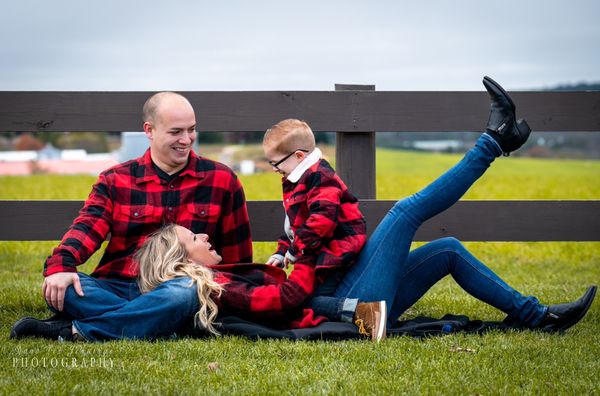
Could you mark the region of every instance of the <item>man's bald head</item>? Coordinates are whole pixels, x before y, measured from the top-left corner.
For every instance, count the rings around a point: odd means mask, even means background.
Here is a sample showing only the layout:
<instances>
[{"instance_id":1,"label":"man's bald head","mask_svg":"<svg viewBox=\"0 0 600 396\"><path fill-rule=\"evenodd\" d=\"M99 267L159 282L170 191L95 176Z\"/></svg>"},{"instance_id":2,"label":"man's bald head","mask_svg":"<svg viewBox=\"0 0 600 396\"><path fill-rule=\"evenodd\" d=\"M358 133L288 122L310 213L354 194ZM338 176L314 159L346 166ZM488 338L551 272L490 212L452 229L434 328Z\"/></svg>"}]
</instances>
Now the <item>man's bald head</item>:
<instances>
[{"instance_id":1,"label":"man's bald head","mask_svg":"<svg viewBox=\"0 0 600 396\"><path fill-rule=\"evenodd\" d=\"M143 107L144 131L150 142L150 154L153 162L166 173L171 174L181 169L186 165L196 137L196 123L194 111L188 100L181 95L173 92L160 92L149 98Z\"/></svg>"},{"instance_id":2,"label":"man's bald head","mask_svg":"<svg viewBox=\"0 0 600 396\"><path fill-rule=\"evenodd\" d=\"M165 104L170 104L179 102L179 103L192 107L188 100L183 96L177 93L168 91L163 91L165 92L160 92L153 95L146 101L143 107L143 121L153 124L156 122L159 117L161 108Z\"/></svg>"}]
</instances>

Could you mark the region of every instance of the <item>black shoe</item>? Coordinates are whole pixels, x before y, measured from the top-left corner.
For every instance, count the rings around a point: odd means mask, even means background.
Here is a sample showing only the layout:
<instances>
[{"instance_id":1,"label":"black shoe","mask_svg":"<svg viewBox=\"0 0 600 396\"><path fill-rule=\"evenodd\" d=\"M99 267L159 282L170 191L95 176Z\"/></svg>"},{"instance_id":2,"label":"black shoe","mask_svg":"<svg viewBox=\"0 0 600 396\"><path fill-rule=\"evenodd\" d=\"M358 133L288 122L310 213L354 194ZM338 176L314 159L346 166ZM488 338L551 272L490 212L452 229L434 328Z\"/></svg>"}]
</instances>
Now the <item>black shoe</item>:
<instances>
[{"instance_id":1,"label":"black shoe","mask_svg":"<svg viewBox=\"0 0 600 396\"><path fill-rule=\"evenodd\" d=\"M10 334L10 338L17 339L28 337L37 337L61 341L65 340L69 341L73 340L72 328L72 324L70 321L62 320L49 321L41 320L30 317L25 317L16 322L12 328Z\"/></svg>"},{"instance_id":2,"label":"black shoe","mask_svg":"<svg viewBox=\"0 0 600 396\"><path fill-rule=\"evenodd\" d=\"M505 90L499 84L489 77L485 76L483 80L483 84L491 97L491 107L490 114L486 128L487 133L493 137L499 144L505 156L521 147L527 140L532 130L524 119L516 120L514 103Z\"/></svg>"},{"instance_id":3,"label":"black shoe","mask_svg":"<svg viewBox=\"0 0 600 396\"><path fill-rule=\"evenodd\" d=\"M569 328L577 323L585 316L593 301L596 293L597 286L590 286L583 296L576 301L569 303L550 305L545 317L535 328L545 332L553 333L554 332L561 332Z\"/></svg>"},{"instance_id":4,"label":"black shoe","mask_svg":"<svg viewBox=\"0 0 600 396\"><path fill-rule=\"evenodd\" d=\"M54 314L50 317L42 320L44 322L48 322L62 320L67 320L67 316L66 316L61 312L59 312Z\"/></svg>"}]
</instances>

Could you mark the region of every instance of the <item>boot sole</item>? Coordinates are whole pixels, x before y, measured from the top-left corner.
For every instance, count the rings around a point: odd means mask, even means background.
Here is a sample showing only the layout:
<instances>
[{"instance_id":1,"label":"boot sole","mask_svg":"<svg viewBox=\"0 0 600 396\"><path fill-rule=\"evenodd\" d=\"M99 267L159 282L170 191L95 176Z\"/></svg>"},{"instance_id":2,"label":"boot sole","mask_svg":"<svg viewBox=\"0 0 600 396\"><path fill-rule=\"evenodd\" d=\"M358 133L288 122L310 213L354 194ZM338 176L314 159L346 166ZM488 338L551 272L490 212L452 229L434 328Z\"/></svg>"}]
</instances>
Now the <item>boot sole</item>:
<instances>
[{"instance_id":1,"label":"boot sole","mask_svg":"<svg viewBox=\"0 0 600 396\"><path fill-rule=\"evenodd\" d=\"M594 299L597 290L597 286L590 286L584 294L582 298L586 303L583 310L580 313L575 319L565 324L558 329L558 331L563 332L577 323L585 316L589 309Z\"/></svg>"},{"instance_id":2,"label":"boot sole","mask_svg":"<svg viewBox=\"0 0 600 396\"><path fill-rule=\"evenodd\" d=\"M489 77L488 76L484 76L484 80L488 82L501 92L507 99L511 106L514 114L516 107L512 99L508 94L499 84Z\"/></svg>"}]
</instances>

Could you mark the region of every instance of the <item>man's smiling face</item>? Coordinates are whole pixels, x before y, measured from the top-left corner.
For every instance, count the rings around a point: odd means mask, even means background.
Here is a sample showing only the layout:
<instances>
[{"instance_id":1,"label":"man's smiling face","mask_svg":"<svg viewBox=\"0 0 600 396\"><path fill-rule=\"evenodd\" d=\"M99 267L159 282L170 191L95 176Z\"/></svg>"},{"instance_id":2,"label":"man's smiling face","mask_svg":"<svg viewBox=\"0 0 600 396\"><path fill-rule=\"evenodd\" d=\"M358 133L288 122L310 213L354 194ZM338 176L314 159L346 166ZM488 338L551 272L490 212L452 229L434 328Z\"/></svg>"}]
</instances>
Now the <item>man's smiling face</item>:
<instances>
[{"instance_id":1,"label":"man's smiling face","mask_svg":"<svg viewBox=\"0 0 600 396\"><path fill-rule=\"evenodd\" d=\"M162 99L157 109L154 119L144 124L144 129L150 141L151 156L156 165L168 174L174 173L185 167L193 144L196 138L196 123L194 111L190 103L183 97L176 95L172 95Z\"/></svg>"}]
</instances>

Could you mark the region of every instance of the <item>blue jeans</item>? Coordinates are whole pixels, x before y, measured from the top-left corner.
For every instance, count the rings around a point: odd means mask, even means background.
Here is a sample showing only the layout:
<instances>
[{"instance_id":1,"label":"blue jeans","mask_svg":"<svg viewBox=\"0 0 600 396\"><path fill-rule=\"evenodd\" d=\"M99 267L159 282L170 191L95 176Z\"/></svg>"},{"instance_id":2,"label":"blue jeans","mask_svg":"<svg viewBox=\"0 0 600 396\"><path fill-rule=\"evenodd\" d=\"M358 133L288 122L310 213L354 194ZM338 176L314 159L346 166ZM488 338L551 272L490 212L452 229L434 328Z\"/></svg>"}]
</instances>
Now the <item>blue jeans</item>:
<instances>
[{"instance_id":1,"label":"blue jeans","mask_svg":"<svg viewBox=\"0 0 600 396\"><path fill-rule=\"evenodd\" d=\"M334 295L338 298L352 298L364 301L376 301L383 300L387 301L389 324L395 322L399 315L416 302L429 288L446 275L451 274L460 286L473 296L503 311L525 325L533 326L541 320L547 309L534 297L525 297L508 285L493 272L465 249L456 239L446 238L431 242L409 253L414 234L422 223L453 205L487 169L501 152L496 142L488 134L483 134L474 146L460 162L420 192L397 202L374 231L361 252L355 264L342 280ZM316 305L336 304L335 299L327 302L327 297L319 297Z\"/></svg>"},{"instance_id":2,"label":"blue jeans","mask_svg":"<svg viewBox=\"0 0 600 396\"><path fill-rule=\"evenodd\" d=\"M357 304L360 300L352 298L342 298L332 297L335 293L341 281L346 273L341 270L328 274L324 282L317 287L312 297L307 306L313 310L315 314L327 317L331 321L340 321L352 323Z\"/></svg>"},{"instance_id":3,"label":"blue jeans","mask_svg":"<svg viewBox=\"0 0 600 396\"><path fill-rule=\"evenodd\" d=\"M187 278L179 278L167 281L148 293L141 294L136 281L128 281L113 279L97 279L82 273L78 273L84 294L83 298L77 295L72 286L67 288L63 313L73 320L73 324L77 330L86 340L93 341L116 339L154 339L172 335L184 325L188 324L199 309L198 299L195 285L190 287L191 280Z\"/></svg>"}]
</instances>

